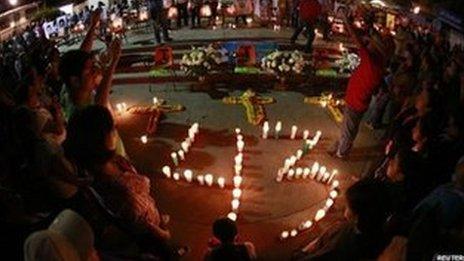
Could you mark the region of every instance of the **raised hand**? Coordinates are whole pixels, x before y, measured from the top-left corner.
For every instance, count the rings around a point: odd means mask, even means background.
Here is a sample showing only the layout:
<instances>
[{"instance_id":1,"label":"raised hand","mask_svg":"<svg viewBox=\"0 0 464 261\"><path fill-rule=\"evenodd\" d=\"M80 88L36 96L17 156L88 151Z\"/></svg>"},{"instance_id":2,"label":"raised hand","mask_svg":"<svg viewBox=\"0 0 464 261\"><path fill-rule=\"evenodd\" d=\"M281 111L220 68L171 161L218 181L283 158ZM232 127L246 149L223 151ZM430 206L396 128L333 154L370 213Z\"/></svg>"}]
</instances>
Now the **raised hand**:
<instances>
[{"instance_id":1,"label":"raised hand","mask_svg":"<svg viewBox=\"0 0 464 261\"><path fill-rule=\"evenodd\" d=\"M91 16L90 20L90 24L91 26L95 26L99 25L100 21L101 14L101 10L98 9L94 11Z\"/></svg>"}]
</instances>

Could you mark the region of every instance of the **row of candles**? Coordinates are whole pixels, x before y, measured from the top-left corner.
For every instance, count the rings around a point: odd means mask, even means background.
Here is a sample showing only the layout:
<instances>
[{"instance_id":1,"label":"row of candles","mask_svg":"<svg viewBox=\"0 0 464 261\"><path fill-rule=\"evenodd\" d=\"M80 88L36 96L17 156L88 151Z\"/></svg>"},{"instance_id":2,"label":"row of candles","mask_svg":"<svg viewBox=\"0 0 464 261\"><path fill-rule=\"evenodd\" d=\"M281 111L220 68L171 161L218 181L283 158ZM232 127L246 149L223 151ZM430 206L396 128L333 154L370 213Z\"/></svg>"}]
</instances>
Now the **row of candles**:
<instances>
[{"instance_id":1,"label":"row of candles","mask_svg":"<svg viewBox=\"0 0 464 261\"><path fill-rule=\"evenodd\" d=\"M329 195L325 201L324 206L317 211L313 219L309 219L304 221L300 223L298 227L291 229L282 231L280 234L280 239L285 240L292 237L295 237L302 232L309 229L316 223L323 219L326 215L330 208L334 205L335 201L339 194L338 190L339 182L338 180L333 180L331 184Z\"/></svg>"},{"instance_id":2,"label":"row of candles","mask_svg":"<svg viewBox=\"0 0 464 261\"><path fill-rule=\"evenodd\" d=\"M269 135L270 127L268 120L263 123L262 129L262 133L261 137L264 139L268 139ZM274 137L275 139L279 139L281 131L282 131L282 122L278 121L275 126L274 129ZM298 130L298 126L294 125L292 125L291 130L290 139L294 140L295 139L297 138ZM304 134L302 136L303 140L308 140L310 135L309 130L304 130L302 134ZM317 142L320 138L322 134L321 131L317 131L314 139Z\"/></svg>"},{"instance_id":3,"label":"row of candles","mask_svg":"<svg viewBox=\"0 0 464 261\"><path fill-rule=\"evenodd\" d=\"M179 158L181 161L185 160L186 154L189 152L190 148L194 142L197 134L199 133L199 123L195 123L189 128L188 132L188 136L181 144L181 149L176 152L172 152L171 154L171 158L174 165L177 166L179 165Z\"/></svg>"},{"instance_id":4,"label":"row of candles","mask_svg":"<svg viewBox=\"0 0 464 261\"><path fill-rule=\"evenodd\" d=\"M236 139L237 153L234 159L234 174L233 181L234 189L232 190L231 211L227 216L230 220L236 221L238 212L238 209L240 205L240 199L242 195L242 190L240 189L243 179L242 175L241 177L243 166L243 152L245 144L243 137L239 128L235 128Z\"/></svg>"},{"instance_id":5,"label":"row of candles","mask_svg":"<svg viewBox=\"0 0 464 261\"><path fill-rule=\"evenodd\" d=\"M305 179L309 178L325 184L330 184L335 177L338 173L338 170L334 169L332 172L328 171L326 167L321 165L317 162L315 162L310 169L309 167L303 168L300 167L296 168L290 168L286 174L287 181L288 180L292 180L293 178L298 179ZM277 182L281 182L283 180L285 173L279 170L277 178L276 177Z\"/></svg>"}]
</instances>

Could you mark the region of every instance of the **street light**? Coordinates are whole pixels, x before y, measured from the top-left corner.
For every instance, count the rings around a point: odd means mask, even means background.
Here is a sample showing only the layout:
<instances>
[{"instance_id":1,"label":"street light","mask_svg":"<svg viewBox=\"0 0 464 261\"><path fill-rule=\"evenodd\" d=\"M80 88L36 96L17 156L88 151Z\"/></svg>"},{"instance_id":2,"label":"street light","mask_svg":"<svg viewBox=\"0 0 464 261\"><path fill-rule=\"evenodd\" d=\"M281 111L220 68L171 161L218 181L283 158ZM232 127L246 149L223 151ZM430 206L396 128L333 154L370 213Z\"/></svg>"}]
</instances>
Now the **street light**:
<instances>
[{"instance_id":1,"label":"street light","mask_svg":"<svg viewBox=\"0 0 464 261\"><path fill-rule=\"evenodd\" d=\"M16 6L18 4L18 0L9 0L9 4L12 6Z\"/></svg>"}]
</instances>

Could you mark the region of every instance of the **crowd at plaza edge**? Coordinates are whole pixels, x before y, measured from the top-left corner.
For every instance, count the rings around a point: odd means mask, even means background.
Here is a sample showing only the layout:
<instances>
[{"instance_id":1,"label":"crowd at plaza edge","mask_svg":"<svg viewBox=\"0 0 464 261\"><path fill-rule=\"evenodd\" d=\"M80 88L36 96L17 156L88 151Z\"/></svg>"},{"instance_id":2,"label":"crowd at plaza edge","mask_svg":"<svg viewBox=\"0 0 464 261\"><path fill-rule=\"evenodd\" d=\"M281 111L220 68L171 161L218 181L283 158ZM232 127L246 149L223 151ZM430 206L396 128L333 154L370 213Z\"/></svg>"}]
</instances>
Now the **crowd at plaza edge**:
<instances>
[{"instance_id":1,"label":"crowd at plaza edge","mask_svg":"<svg viewBox=\"0 0 464 261\"><path fill-rule=\"evenodd\" d=\"M79 49L61 53L54 43L42 35L31 33L2 44L0 56L0 244L5 260L179 260L191 250L188 245L172 244L172 234L184 232L169 230L170 216L158 208L150 190L150 180L138 172L126 154L123 143L116 128L117 124L110 101L112 82L123 44L119 38L105 38L107 49L99 58L107 62L98 63L92 50L98 34L105 34L105 30L100 30L102 11L100 7L88 14L85 22L87 31ZM347 202L344 217L315 238L308 239L306 246L295 250L290 260L433 260L442 255L464 255L464 46L451 46L444 34L412 25L399 25L394 35L366 20L362 30L354 25L355 13L345 10L340 13L352 41L356 45L361 61L350 77L346 90L344 115L339 138L327 152L334 160L350 161L350 154L361 124L374 131L383 128L382 157L372 169L343 192ZM205 260L250 260L260 258L252 242L238 242L237 237L239 226L229 218L219 217L212 226L212 239L205 248ZM295 27L295 33L289 42L294 43L300 32L306 29L307 41L305 52L311 54L315 28L318 20L327 16L327 11L314 0L300 0L294 14L282 17ZM162 1L150 0L147 5L153 20L156 43L175 41L168 34L168 28L161 11ZM115 251L118 237L126 239L127 252ZM188 26L187 12L180 10L185 16L177 22ZM192 27L196 26L194 14L191 18ZM179 1L179 6L188 5L186 1Z\"/></svg>"}]
</instances>

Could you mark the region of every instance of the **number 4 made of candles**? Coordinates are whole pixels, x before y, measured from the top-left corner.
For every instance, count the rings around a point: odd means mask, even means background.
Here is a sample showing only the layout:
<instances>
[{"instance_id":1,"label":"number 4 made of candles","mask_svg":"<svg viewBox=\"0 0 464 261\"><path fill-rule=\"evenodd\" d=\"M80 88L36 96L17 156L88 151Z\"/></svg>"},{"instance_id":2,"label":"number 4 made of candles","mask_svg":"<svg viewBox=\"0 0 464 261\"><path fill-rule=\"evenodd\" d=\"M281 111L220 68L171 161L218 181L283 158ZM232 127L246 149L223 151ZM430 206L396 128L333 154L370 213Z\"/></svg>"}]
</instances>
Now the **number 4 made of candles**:
<instances>
[{"instance_id":1,"label":"number 4 made of candles","mask_svg":"<svg viewBox=\"0 0 464 261\"><path fill-rule=\"evenodd\" d=\"M168 105L164 100L158 99L155 96L153 99L153 105L147 106L133 106L128 108L127 111L132 114L139 115L149 115L149 120L146 129L146 134L153 134L156 130L159 119L163 113L171 113L180 112L185 110L184 106L178 104L174 105Z\"/></svg>"},{"instance_id":2,"label":"number 4 made of candles","mask_svg":"<svg viewBox=\"0 0 464 261\"><path fill-rule=\"evenodd\" d=\"M297 150L295 154L285 159L283 167L279 168L277 172L276 181L280 183L286 177L287 180L300 179L308 179L313 180L330 187L330 191L327 198L324 202L324 206L318 210L313 218L309 218L301 222L297 227L282 231L279 237L282 241L292 237L295 237L302 232L311 228L316 223L323 219L326 215L326 213L333 205L338 193L339 181L335 179L335 178L338 173L337 169L330 172L325 166L321 166L317 161L310 167L296 167L297 162L303 158L307 154L317 145L322 135L322 131L317 131L313 137L309 139L309 131L305 129L302 133L303 147ZM263 124L261 137L268 140L270 127L267 121ZM279 139L279 134L282 128L282 124L280 121L276 123L274 134L275 139ZM298 127L294 125L291 128L291 132L290 139L295 140L298 133Z\"/></svg>"}]
</instances>

